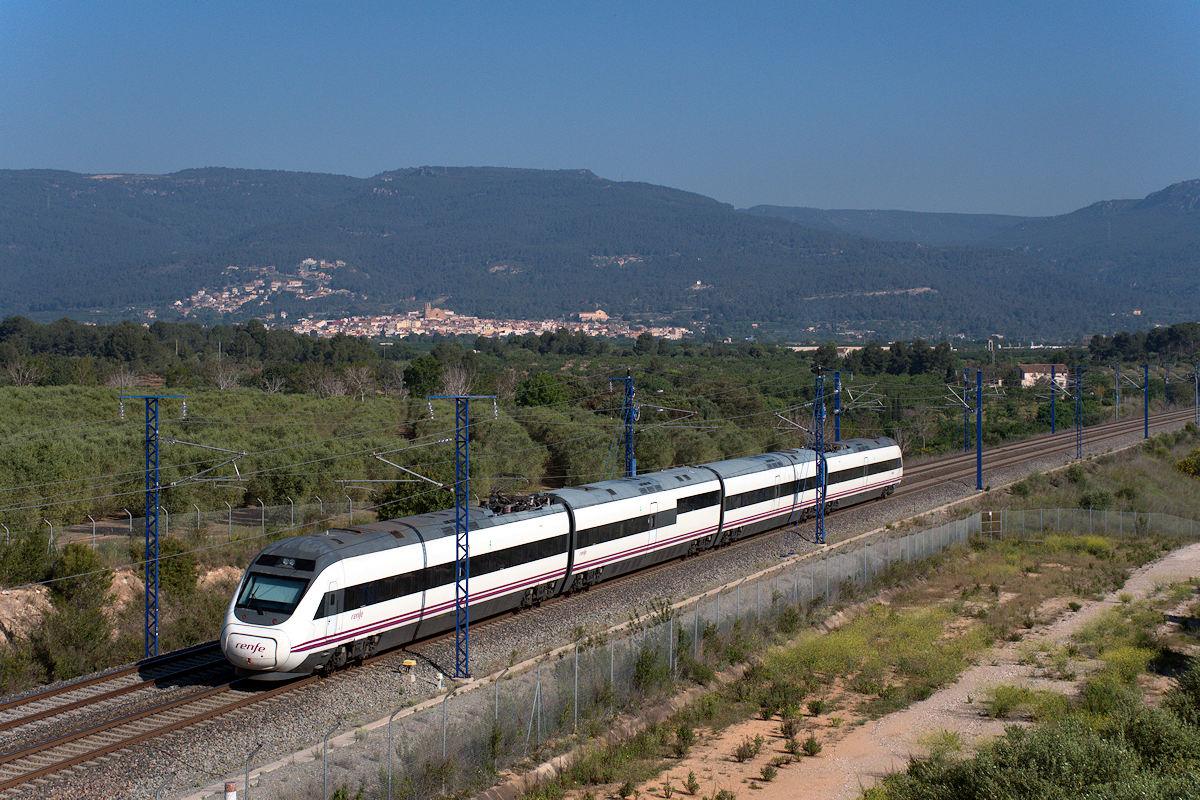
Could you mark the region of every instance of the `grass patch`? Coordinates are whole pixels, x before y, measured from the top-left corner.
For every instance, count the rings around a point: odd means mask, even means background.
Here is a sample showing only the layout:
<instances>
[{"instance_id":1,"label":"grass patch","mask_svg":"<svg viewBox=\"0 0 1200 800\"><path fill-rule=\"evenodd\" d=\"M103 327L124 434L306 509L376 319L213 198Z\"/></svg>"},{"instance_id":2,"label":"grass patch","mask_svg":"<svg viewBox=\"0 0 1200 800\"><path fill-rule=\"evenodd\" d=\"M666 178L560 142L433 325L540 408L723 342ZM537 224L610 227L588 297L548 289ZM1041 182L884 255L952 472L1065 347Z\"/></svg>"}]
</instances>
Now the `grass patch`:
<instances>
[{"instance_id":1,"label":"grass patch","mask_svg":"<svg viewBox=\"0 0 1200 800\"><path fill-rule=\"evenodd\" d=\"M984 703L988 716L999 719L1011 718L1019 713L1036 720L1045 720L1054 719L1066 713L1070 707L1068 698L1061 693L1044 690L1037 690L1015 685L1002 684L992 687Z\"/></svg>"}]
</instances>

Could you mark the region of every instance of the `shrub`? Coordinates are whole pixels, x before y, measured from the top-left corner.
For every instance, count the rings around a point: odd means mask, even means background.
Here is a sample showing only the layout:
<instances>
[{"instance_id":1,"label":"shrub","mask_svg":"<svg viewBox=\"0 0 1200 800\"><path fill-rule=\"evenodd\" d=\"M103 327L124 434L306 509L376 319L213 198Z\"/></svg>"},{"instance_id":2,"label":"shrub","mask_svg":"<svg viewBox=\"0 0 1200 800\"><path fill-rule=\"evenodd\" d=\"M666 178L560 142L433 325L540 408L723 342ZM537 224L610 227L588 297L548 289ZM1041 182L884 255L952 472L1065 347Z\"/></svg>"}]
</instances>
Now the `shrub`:
<instances>
[{"instance_id":1,"label":"shrub","mask_svg":"<svg viewBox=\"0 0 1200 800\"><path fill-rule=\"evenodd\" d=\"M1064 716L1068 709L1068 704L1064 696L1055 692L1040 690L1033 690L1025 687L1009 685L998 685L991 690L991 696L986 702L988 716L999 719L1006 718L1019 709L1029 709L1035 719L1052 719Z\"/></svg>"},{"instance_id":2,"label":"shrub","mask_svg":"<svg viewBox=\"0 0 1200 800\"><path fill-rule=\"evenodd\" d=\"M1113 495L1110 491L1103 489L1092 489L1082 493L1078 502L1079 507L1083 509L1095 509L1097 510L1106 509L1113 505L1114 499Z\"/></svg>"},{"instance_id":3,"label":"shrub","mask_svg":"<svg viewBox=\"0 0 1200 800\"><path fill-rule=\"evenodd\" d=\"M111 583L111 572L102 571L103 565L99 555L87 545L80 543L71 543L65 547L55 563L52 572L54 580L50 587L51 598L57 604L72 602L78 598L88 600L95 604L103 605Z\"/></svg>"},{"instance_id":4,"label":"shrub","mask_svg":"<svg viewBox=\"0 0 1200 800\"><path fill-rule=\"evenodd\" d=\"M1200 478L1200 449L1192 450L1188 456L1180 460L1175 463L1175 468L1182 473L1194 478Z\"/></svg>"},{"instance_id":5,"label":"shrub","mask_svg":"<svg viewBox=\"0 0 1200 800\"><path fill-rule=\"evenodd\" d=\"M1108 673L1125 684L1133 684L1139 675L1147 671L1156 654L1153 650L1134 646L1124 645L1106 650L1101 654L1101 658L1105 663Z\"/></svg>"},{"instance_id":6,"label":"shrub","mask_svg":"<svg viewBox=\"0 0 1200 800\"><path fill-rule=\"evenodd\" d=\"M810 714L814 716L819 716L827 710L827 702L822 698L816 698L808 702L807 707Z\"/></svg>"},{"instance_id":7,"label":"shrub","mask_svg":"<svg viewBox=\"0 0 1200 800\"><path fill-rule=\"evenodd\" d=\"M1129 710L1137 705L1140 698L1136 690L1122 683L1111 675L1099 675L1085 682L1080 694L1082 708L1089 713L1102 716Z\"/></svg>"},{"instance_id":8,"label":"shrub","mask_svg":"<svg viewBox=\"0 0 1200 800\"><path fill-rule=\"evenodd\" d=\"M822 749L822 745L814 736L810 735L805 741L803 745L803 749L805 754L811 757L818 755Z\"/></svg>"},{"instance_id":9,"label":"shrub","mask_svg":"<svg viewBox=\"0 0 1200 800\"><path fill-rule=\"evenodd\" d=\"M673 747L674 753L677 758L683 758L688 752L695 739L695 732L689 724L680 723L675 730L675 738Z\"/></svg>"},{"instance_id":10,"label":"shrub","mask_svg":"<svg viewBox=\"0 0 1200 800\"><path fill-rule=\"evenodd\" d=\"M1086 475L1083 465L1079 463L1072 463L1065 471L1065 476L1070 483L1078 485L1084 482Z\"/></svg>"},{"instance_id":11,"label":"shrub","mask_svg":"<svg viewBox=\"0 0 1200 800\"><path fill-rule=\"evenodd\" d=\"M1195 727L1200 728L1200 659L1193 658L1186 669L1175 678L1176 684L1164 697L1163 705L1172 712L1180 719Z\"/></svg>"},{"instance_id":12,"label":"shrub","mask_svg":"<svg viewBox=\"0 0 1200 800\"><path fill-rule=\"evenodd\" d=\"M632 781L626 780L617 789L618 796L624 800L634 794L635 787Z\"/></svg>"},{"instance_id":13,"label":"shrub","mask_svg":"<svg viewBox=\"0 0 1200 800\"><path fill-rule=\"evenodd\" d=\"M782 720L780 727L780 734L785 739L792 739L796 737L799 732L799 724L796 719L789 717Z\"/></svg>"},{"instance_id":14,"label":"shrub","mask_svg":"<svg viewBox=\"0 0 1200 800\"><path fill-rule=\"evenodd\" d=\"M635 663L633 683L640 692L649 692L660 686L669 679L669 670L656 645L642 648L638 653Z\"/></svg>"},{"instance_id":15,"label":"shrub","mask_svg":"<svg viewBox=\"0 0 1200 800\"><path fill-rule=\"evenodd\" d=\"M700 787L694 771L689 771L684 787L690 795L696 795Z\"/></svg>"},{"instance_id":16,"label":"shrub","mask_svg":"<svg viewBox=\"0 0 1200 800\"><path fill-rule=\"evenodd\" d=\"M764 782L770 782L778 775L778 771L774 766L768 765L764 765L759 773Z\"/></svg>"},{"instance_id":17,"label":"shrub","mask_svg":"<svg viewBox=\"0 0 1200 800\"><path fill-rule=\"evenodd\" d=\"M800 613L795 607L788 605L779 615L777 621L778 629L785 635L792 635L799 630L802 620Z\"/></svg>"}]
</instances>

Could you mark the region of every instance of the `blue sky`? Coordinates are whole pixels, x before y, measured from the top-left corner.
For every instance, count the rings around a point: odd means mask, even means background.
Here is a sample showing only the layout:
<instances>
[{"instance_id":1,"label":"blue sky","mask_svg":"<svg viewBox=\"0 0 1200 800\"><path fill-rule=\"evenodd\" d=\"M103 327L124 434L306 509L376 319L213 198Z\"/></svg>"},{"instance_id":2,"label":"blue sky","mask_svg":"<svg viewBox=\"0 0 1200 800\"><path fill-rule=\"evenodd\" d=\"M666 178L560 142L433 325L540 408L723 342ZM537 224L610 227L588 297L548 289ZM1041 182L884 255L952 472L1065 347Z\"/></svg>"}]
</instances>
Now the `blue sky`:
<instances>
[{"instance_id":1,"label":"blue sky","mask_svg":"<svg viewBox=\"0 0 1200 800\"><path fill-rule=\"evenodd\" d=\"M383 170L428 164L590 169L603 177L659 183L699 192L742 207L759 203L828 207L1047 214L1065 212L1097 200L1141 196L1176 181L1200 177L1200 2L1030 2L596 3L72 2L0 0L0 168L55 168L86 172L166 172L197 166L234 166L372 175Z\"/></svg>"}]
</instances>

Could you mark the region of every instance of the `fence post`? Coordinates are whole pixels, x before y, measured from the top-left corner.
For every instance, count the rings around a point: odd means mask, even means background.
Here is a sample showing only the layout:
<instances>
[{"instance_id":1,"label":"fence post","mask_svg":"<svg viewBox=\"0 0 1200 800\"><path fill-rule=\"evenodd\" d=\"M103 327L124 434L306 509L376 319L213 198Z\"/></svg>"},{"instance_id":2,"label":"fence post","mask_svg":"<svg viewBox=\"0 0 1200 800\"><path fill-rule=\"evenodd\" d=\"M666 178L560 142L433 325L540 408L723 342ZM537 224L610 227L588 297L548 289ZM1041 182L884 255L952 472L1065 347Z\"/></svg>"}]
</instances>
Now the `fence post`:
<instances>
[{"instance_id":1,"label":"fence post","mask_svg":"<svg viewBox=\"0 0 1200 800\"><path fill-rule=\"evenodd\" d=\"M442 710L442 750L441 754L443 763L445 762L447 750L447 703L452 693L448 693L443 697Z\"/></svg>"},{"instance_id":2,"label":"fence post","mask_svg":"<svg viewBox=\"0 0 1200 800\"><path fill-rule=\"evenodd\" d=\"M388 720L388 746L387 769L387 800L391 800L392 796L392 786L394 746L393 741L393 722L396 715L402 711L405 707L401 707L392 712Z\"/></svg>"},{"instance_id":3,"label":"fence post","mask_svg":"<svg viewBox=\"0 0 1200 800\"><path fill-rule=\"evenodd\" d=\"M259 742L247 756L245 764L244 783L244 800L249 800L250 796L249 785L250 769L251 763L255 755L260 751L263 746L264 742ZM260 786L261 784L261 773L260 775Z\"/></svg>"},{"instance_id":4,"label":"fence post","mask_svg":"<svg viewBox=\"0 0 1200 800\"><path fill-rule=\"evenodd\" d=\"M673 616L668 619L668 668L671 674L673 681L675 676L674 657L674 649Z\"/></svg>"},{"instance_id":5,"label":"fence post","mask_svg":"<svg viewBox=\"0 0 1200 800\"><path fill-rule=\"evenodd\" d=\"M615 683L615 634L610 640L610 680L609 682L610 696L615 707L615 696L616 692Z\"/></svg>"},{"instance_id":6,"label":"fence post","mask_svg":"<svg viewBox=\"0 0 1200 800\"><path fill-rule=\"evenodd\" d=\"M579 679L579 646L577 641L574 646L574 674L573 697L573 730L577 730L578 716L578 703L579 691L578 687Z\"/></svg>"},{"instance_id":7,"label":"fence post","mask_svg":"<svg viewBox=\"0 0 1200 800\"><path fill-rule=\"evenodd\" d=\"M328 796L327 751L328 753L328 740L340 723L340 718L328 731L323 738L322 757L323 779L323 787L322 800L327 800Z\"/></svg>"},{"instance_id":8,"label":"fence post","mask_svg":"<svg viewBox=\"0 0 1200 800\"><path fill-rule=\"evenodd\" d=\"M700 600L697 598L694 614L694 660L699 661L700 655L700 630L699 626L700 610Z\"/></svg>"}]
</instances>

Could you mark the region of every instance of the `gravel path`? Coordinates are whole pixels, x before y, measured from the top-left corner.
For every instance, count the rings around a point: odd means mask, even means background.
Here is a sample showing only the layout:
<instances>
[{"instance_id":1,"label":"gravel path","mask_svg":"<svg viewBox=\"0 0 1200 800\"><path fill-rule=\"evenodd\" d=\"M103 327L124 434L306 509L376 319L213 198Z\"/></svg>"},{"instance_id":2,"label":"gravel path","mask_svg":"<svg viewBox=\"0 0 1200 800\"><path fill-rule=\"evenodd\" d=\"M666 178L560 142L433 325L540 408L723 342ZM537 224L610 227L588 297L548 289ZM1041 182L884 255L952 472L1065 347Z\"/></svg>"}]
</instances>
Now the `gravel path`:
<instances>
[{"instance_id":1,"label":"gravel path","mask_svg":"<svg viewBox=\"0 0 1200 800\"><path fill-rule=\"evenodd\" d=\"M260 741L264 745L253 761L262 764L310 751L335 723L344 732L437 693L435 674L453 664L453 640L449 639L398 652L369 666L344 672L275 701L172 734L150 746L137 747L59 776L31 790L28 797L67 798L154 797L161 784L161 797L215 797L224 778L239 780L246 757ZM573 640L579 630L598 631L628 620L630 612L646 609L655 600L680 600L735 580L777 561L785 547L784 534L774 533L630 578L527 612L472 626L472 673L481 676ZM834 541L880 528L978 495L971 480L840 511L827 518L829 540ZM1021 466L987 471L985 458L985 485L998 487L1031 474L1061 467L1071 459L1064 453ZM1134 434L1086 451L1090 456L1138 443L1141 434ZM293 788L320 771L319 758L316 765L296 764ZM274 793L266 786L254 794L255 800L299 796L293 791ZM399 662L417 657L416 682L411 684Z\"/></svg>"},{"instance_id":2,"label":"gravel path","mask_svg":"<svg viewBox=\"0 0 1200 800\"><path fill-rule=\"evenodd\" d=\"M967 700L984 696L989 687L1006 682L1038 688L1062 690L1074 684L1035 677L1038 666L1020 664L1021 651L1042 642L1063 642L1119 603L1118 594L1127 592L1137 598L1147 597L1161 584L1185 580L1200 573L1200 542L1182 548L1136 570L1122 587L1099 601L1085 602L1079 612L1065 614L1050 625L1025 635L1019 643L1008 643L993 650L979 665L970 668L952 685L903 710L857 728L838 741L827 746L820 758L804 759L799 769L781 770L779 777L754 795L759 800L787 800L802 796L809 800L852 800L881 776L904 769L911 756L925 752L920 742L924 737L942 730L957 731L966 745L1003 733L1011 721L986 718L980 705Z\"/></svg>"}]
</instances>

